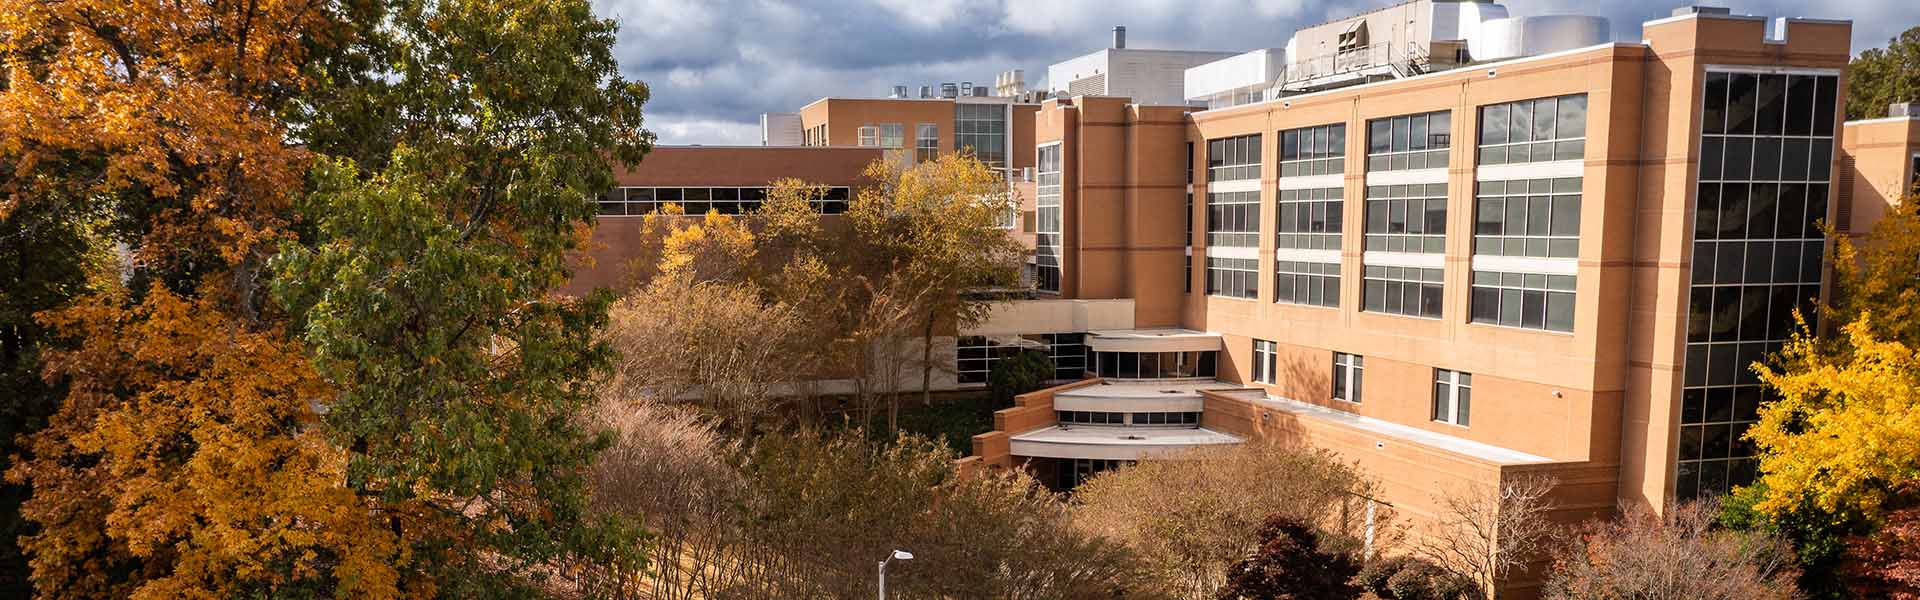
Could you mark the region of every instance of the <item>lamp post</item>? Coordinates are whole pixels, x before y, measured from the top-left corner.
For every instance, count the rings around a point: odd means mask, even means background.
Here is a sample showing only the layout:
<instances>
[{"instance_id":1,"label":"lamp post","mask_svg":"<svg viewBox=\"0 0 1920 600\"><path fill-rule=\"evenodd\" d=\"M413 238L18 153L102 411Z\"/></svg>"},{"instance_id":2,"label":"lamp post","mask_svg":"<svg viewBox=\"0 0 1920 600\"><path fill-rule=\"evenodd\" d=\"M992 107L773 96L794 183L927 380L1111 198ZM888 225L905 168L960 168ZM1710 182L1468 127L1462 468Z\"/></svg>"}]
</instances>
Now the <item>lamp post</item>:
<instances>
[{"instance_id":1,"label":"lamp post","mask_svg":"<svg viewBox=\"0 0 1920 600\"><path fill-rule=\"evenodd\" d=\"M878 567L878 596L880 600L886 600L886 568L889 562L893 560L910 560L914 558L912 553L902 550L895 549L888 558L879 562Z\"/></svg>"}]
</instances>

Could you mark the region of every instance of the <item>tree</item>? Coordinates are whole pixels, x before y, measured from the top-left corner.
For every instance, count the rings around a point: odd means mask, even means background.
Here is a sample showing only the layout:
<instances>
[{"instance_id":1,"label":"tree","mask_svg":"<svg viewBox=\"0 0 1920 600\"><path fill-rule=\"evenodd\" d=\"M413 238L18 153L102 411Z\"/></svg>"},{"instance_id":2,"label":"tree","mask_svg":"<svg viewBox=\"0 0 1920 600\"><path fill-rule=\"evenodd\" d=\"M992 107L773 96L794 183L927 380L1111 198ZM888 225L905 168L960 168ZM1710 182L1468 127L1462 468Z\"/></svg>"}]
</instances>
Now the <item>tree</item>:
<instances>
[{"instance_id":1,"label":"tree","mask_svg":"<svg viewBox=\"0 0 1920 600\"><path fill-rule=\"evenodd\" d=\"M1499 486L1493 493L1475 489L1456 490L1438 497L1439 508L1436 531L1422 537L1414 546L1414 553L1473 583L1483 598L1494 598L1499 587L1516 568L1524 566L1539 558L1552 538L1555 526L1547 517L1554 505L1547 496L1556 483L1553 479L1539 476L1523 476Z\"/></svg>"},{"instance_id":2,"label":"tree","mask_svg":"<svg viewBox=\"0 0 1920 600\"><path fill-rule=\"evenodd\" d=\"M1141 556L1166 595L1190 598L1214 598L1225 581L1227 567L1254 552L1261 543L1259 532L1266 515L1275 513L1319 529L1323 545L1355 546L1371 532L1384 539L1390 517L1381 509L1369 523L1365 501L1372 484L1354 467L1326 453L1261 442L1222 447L1203 448L1102 473L1074 490L1074 523L1082 529L1127 545Z\"/></svg>"},{"instance_id":3,"label":"tree","mask_svg":"<svg viewBox=\"0 0 1920 600\"><path fill-rule=\"evenodd\" d=\"M1356 575L1355 582L1365 590L1385 600L1462 600L1477 595L1476 586L1470 581L1431 562L1407 555L1400 555L1371 561Z\"/></svg>"},{"instance_id":4,"label":"tree","mask_svg":"<svg viewBox=\"0 0 1920 600\"><path fill-rule=\"evenodd\" d=\"M1875 597L1896 600L1920 600L1920 482L1910 480L1900 486L1900 491L1885 513L1878 531L1848 539L1839 570L1845 578L1849 591L1860 597Z\"/></svg>"},{"instance_id":5,"label":"tree","mask_svg":"<svg viewBox=\"0 0 1920 600\"><path fill-rule=\"evenodd\" d=\"M1350 554L1322 551L1318 533L1311 527L1275 513L1261 526L1259 548L1252 554L1229 567L1225 584L1216 596L1221 600L1292 599L1334 600L1359 598L1361 590L1350 581L1360 570L1360 566Z\"/></svg>"},{"instance_id":6,"label":"tree","mask_svg":"<svg viewBox=\"0 0 1920 600\"><path fill-rule=\"evenodd\" d=\"M1054 377L1055 369L1051 359L1044 353L1032 350L1021 350L994 362L989 375L989 384L995 408L1011 407L1016 396L1044 388L1046 383Z\"/></svg>"},{"instance_id":7,"label":"tree","mask_svg":"<svg viewBox=\"0 0 1920 600\"><path fill-rule=\"evenodd\" d=\"M1714 526L1719 507L1709 501L1672 506L1661 515L1637 507L1613 520L1586 524L1568 545L1558 551L1544 594L1547 598L1561 600L1609 599L1613 598L1730 600L1741 599L1789 599L1801 596L1793 582L1798 573L1792 551L1784 540L1758 533L1729 530Z\"/></svg>"},{"instance_id":8,"label":"tree","mask_svg":"<svg viewBox=\"0 0 1920 600\"><path fill-rule=\"evenodd\" d=\"M1913 27L1890 39L1886 48L1872 48L1864 50L1850 62L1847 104L1847 120L1853 120L1885 117L1890 104L1920 100L1920 27Z\"/></svg>"},{"instance_id":9,"label":"tree","mask_svg":"<svg viewBox=\"0 0 1920 600\"><path fill-rule=\"evenodd\" d=\"M612 308L605 335L620 356L613 384L632 396L649 396L666 403L693 397L696 404L722 417L725 423L742 434L751 434L757 421L777 408L782 397L794 393L790 388L809 372L803 346L805 321L792 307L777 301L767 302L753 283L695 282L689 274L678 273L657 277L641 292L618 301Z\"/></svg>"},{"instance_id":10,"label":"tree","mask_svg":"<svg viewBox=\"0 0 1920 600\"><path fill-rule=\"evenodd\" d=\"M878 259L893 262L892 276L909 289L923 290L911 302L920 322L922 401L929 401L932 369L931 351L936 323L946 319L962 330L984 318L992 303L991 296L974 293L984 288L1009 287L1019 281L1018 260L1025 249L998 225L1000 218L1015 202L1005 178L968 154L946 154L934 160L909 166L897 161L877 161L869 166L864 176L878 183L862 192L846 213L855 231L870 244ZM889 430L897 429L898 401L894 397L889 405Z\"/></svg>"}]
</instances>

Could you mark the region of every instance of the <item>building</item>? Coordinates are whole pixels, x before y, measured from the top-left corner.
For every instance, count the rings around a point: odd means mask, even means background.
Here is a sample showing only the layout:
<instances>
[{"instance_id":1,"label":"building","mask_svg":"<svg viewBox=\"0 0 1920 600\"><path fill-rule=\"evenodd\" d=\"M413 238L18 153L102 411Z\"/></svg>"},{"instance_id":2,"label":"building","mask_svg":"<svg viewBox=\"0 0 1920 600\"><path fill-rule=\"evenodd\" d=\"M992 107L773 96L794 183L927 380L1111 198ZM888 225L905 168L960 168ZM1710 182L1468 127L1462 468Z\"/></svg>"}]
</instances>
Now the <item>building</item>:
<instances>
[{"instance_id":1,"label":"building","mask_svg":"<svg viewBox=\"0 0 1920 600\"><path fill-rule=\"evenodd\" d=\"M1125 97L1142 104L1159 105L1179 105L1186 104L1184 86L1186 69L1233 56L1230 52L1180 50L1139 49L1126 47L1126 27L1114 27L1111 47L1053 64L1047 70L1048 93L1055 97L1086 96L1110 96Z\"/></svg>"},{"instance_id":2,"label":"building","mask_svg":"<svg viewBox=\"0 0 1920 600\"><path fill-rule=\"evenodd\" d=\"M1018 349L1046 352L1062 385L1024 396L975 441L964 468L1025 468L1065 489L1108 467L1197 447L1270 439L1331 450L1379 479L1384 500L1418 529L1438 512L1438 493L1488 492L1523 477L1553 477L1558 518L1573 520L1723 492L1753 477L1753 451L1740 438L1767 396L1746 366L1777 349L1788 334L1792 314L1830 293L1830 246L1817 223L1863 233L1920 178L1920 116L1901 106L1892 118L1842 124L1851 23L1735 15L1726 9L1688 8L1641 26L1641 42L1608 43L1609 25L1584 17L1513 17L1496 3L1414 1L1297 31L1284 47L1214 55L1180 68L1178 91L1154 82L1139 99L1112 93L1129 79L1087 80L1125 70L1124 44L1049 68L1050 99L894 93L891 99L822 98L798 111L804 147L694 151L666 160L693 180L733 169L731 154L798 152L800 177L857 186L850 164L913 148L914 159L967 147L1016 174L1027 203L1014 231L1032 244L1035 299L999 305L981 325L951 337L952 369L936 388L982 386L995 361ZM1525 596L1537 582L1521 576L1507 590ZM1419 69L1390 53L1420 48Z\"/></svg>"}]
</instances>

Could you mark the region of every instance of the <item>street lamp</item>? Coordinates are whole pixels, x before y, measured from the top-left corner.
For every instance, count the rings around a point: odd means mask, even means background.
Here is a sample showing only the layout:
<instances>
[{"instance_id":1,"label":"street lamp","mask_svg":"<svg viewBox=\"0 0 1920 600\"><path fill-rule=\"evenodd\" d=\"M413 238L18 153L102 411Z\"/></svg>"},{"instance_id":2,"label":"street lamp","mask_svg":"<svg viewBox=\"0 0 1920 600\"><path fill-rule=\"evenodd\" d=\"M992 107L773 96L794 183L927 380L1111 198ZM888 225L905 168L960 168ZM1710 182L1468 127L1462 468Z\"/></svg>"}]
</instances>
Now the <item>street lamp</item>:
<instances>
[{"instance_id":1,"label":"street lamp","mask_svg":"<svg viewBox=\"0 0 1920 600\"><path fill-rule=\"evenodd\" d=\"M907 551L895 549L888 558L879 562L878 569L878 596L880 600L885 600L886 596L886 568L889 562L893 560L912 560L915 556Z\"/></svg>"}]
</instances>

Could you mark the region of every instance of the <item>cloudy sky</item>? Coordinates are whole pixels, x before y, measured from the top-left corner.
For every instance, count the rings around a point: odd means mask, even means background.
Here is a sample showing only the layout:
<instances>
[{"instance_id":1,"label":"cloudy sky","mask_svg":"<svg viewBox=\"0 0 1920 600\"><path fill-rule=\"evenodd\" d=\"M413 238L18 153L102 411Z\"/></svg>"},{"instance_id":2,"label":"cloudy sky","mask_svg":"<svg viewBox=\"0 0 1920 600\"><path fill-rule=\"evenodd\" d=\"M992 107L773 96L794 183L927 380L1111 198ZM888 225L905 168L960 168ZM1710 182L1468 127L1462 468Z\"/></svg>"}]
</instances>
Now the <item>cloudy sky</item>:
<instances>
[{"instance_id":1,"label":"cloudy sky","mask_svg":"<svg viewBox=\"0 0 1920 600\"><path fill-rule=\"evenodd\" d=\"M1112 25L1127 25L1129 47L1240 51L1283 46L1294 28L1394 3L1385 0L594 0L599 12L621 23L618 57L625 76L648 82L654 95L648 105L648 125L664 144L759 144L758 116L765 111L792 111L822 96L884 97L892 85L968 81L988 86L999 72L1023 67L1030 86L1041 85L1046 65L1107 46ZM1738 13L1854 19L1854 50L1881 45L1900 30L1920 24L1920 3L1913 0L1718 0ZM1610 18L1615 39L1638 40L1640 22L1667 15L1681 0L1505 0L1510 12L1524 16L1599 11Z\"/></svg>"}]
</instances>

